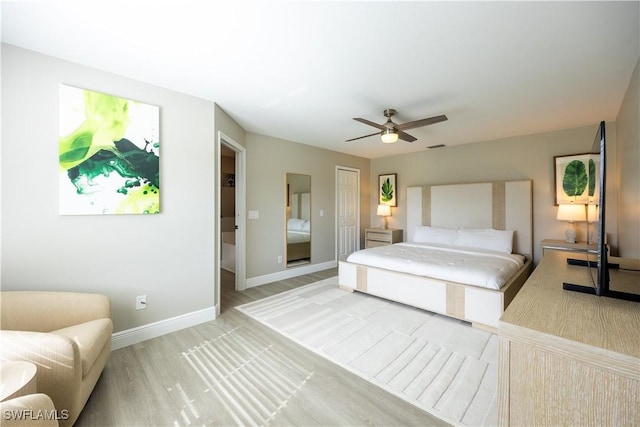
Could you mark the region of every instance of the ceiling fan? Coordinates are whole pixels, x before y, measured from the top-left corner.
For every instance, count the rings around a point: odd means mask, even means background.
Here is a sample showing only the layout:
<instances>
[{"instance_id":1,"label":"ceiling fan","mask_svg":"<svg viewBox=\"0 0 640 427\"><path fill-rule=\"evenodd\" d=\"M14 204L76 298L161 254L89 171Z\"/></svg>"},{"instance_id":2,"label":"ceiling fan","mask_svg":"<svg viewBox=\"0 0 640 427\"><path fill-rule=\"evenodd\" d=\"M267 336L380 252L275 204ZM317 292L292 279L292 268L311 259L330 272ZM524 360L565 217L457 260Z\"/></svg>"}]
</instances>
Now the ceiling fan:
<instances>
[{"instance_id":1,"label":"ceiling fan","mask_svg":"<svg viewBox=\"0 0 640 427\"><path fill-rule=\"evenodd\" d=\"M374 127L380 129L380 132L376 132L371 134L346 140L348 142L380 134L383 143L394 143L399 139L409 142L415 142L416 138L404 132L404 130L412 129L437 123L448 120L446 114L399 124L394 123L391 118L397 111L393 109L385 109L383 113L386 118L387 116L387 121L383 125L361 118L352 118L355 120Z\"/></svg>"}]
</instances>

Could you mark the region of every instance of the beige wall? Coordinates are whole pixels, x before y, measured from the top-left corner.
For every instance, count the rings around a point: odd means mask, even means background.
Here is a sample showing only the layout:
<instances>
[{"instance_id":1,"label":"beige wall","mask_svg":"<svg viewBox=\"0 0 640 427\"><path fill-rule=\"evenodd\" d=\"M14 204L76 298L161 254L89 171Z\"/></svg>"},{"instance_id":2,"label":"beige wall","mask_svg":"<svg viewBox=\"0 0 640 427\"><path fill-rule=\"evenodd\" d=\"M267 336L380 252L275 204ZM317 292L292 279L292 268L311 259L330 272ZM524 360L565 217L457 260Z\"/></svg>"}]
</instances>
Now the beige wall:
<instances>
[{"instance_id":1,"label":"beige wall","mask_svg":"<svg viewBox=\"0 0 640 427\"><path fill-rule=\"evenodd\" d=\"M257 134L247 133L246 141L247 153L247 210L259 211L259 219L247 219L247 278L249 279L276 273L286 270L285 262L278 264L277 256L285 257L285 207L286 203L285 176L286 172L311 175L311 183L312 265L336 260L335 235L335 180L336 166L341 166L359 169L361 174L361 223L368 223L370 194L369 187L369 160L354 156ZM324 211L324 215L320 216L320 210Z\"/></svg>"},{"instance_id":2,"label":"beige wall","mask_svg":"<svg viewBox=\"0 0 640 427\"><path fill-rule=\"evenodd\" d=\"M246 145L245 141L246 135L245 130L218 105L215 103L214 110L216 137L217 138L218 131L223 132L227 136L242 146Z\"/></svg>"},{"instance_id":3,"label":"beige wall","mask_svg":"<svg viewBox=\"0 0 640 427\"><path fill-rule=\"evenodd\" d=\"M214 103L105 72L3 44L2 49L2 185L1 284L3 290L61 290L104 293L112 299L115 332L214 307L214 181ZM161 214L153 215L58 216L58 88L61 83L137 100L160 107L161 181ZM135 296L147 294L147 310L135 311Z\"/></svg>"},{"instance_id":4,"label":"beige wall","mask_svg":"<svg viewBox=\"0 0 640 427\"><path fill-rule=\"evenodd\" d=\"M579 128L496 140L430 150L412 154L372 160L371 169L371 183L377 183L378 174L398 173L397 182L399 190L398 207L394 209L389 221L389 227L405 228L406 210L406 186L506 180L532 179L533 183L534 261L540 261L540 241L546 238L564 239L566 224L555 219L557 208L554 204L554 156L590 152L598 124ZM607 223L610 241L613 246L617 246L614 184L609 182L610 189L608 196ZM615 125L607 124L609 148L615 147ZM578 227L580 240L585 240L586 225L582 224ZM609 156L608 163L610 170L615 169L615 156ZM377 194L372 194L370 204L371 210L377 204ZM378 219L372 210L371 224L378 224Z\"/></svg>"},{"instance_id":5,"label":"beige wall","mask_svg":"<svg viewBox=\"0 0 640 427\"><path fill-rule=\"evenodd\" d=\"M618 144L617 159L618 167L616 179L619 194L618 205L618 220L619 226L618 247L620 256L636 259L640 259L640 99L640 59L639 59L630 82L616 121L616 125Z\"/></svg>"},{"instance_id":6,"label":"beige wall","mask_svg":"<svg viewBox=\"0 0 640 427\"><path fill-rule=\"evenodd\" d=\"M565 225L555 220L553 201L553 156L588 151L597 125L427 151L410 155L371 160L246 132L222 109L211 102L3 44L2 49L2 187L1 284L3 290L20 289L66 290L104 293L112 298L116 332L214 306L215 261L214 201L217 196L216 143L219 130L247 148L247 210L259 210L259 220L247 220L247 278L286 271L285 263L277 264L277 256L285 253L285 172L292 172L312 175L313 264L335 261L335 168L339 165L361 170L361 229L380 223L375 215L377 176L382 173L398 172L399 204L390 220L390 225L404 228L405 187L412 185L509 179L532 179L534 183L534 239L537 244L542 238L562 238ZM60 82L159 105L161 112L161 214L157 216L60 216L57 212L57 101ZM639 203L640 140L638 129L638 70L637 66L615 126L607 126L610 151L615 150L616 132L620 132L620 148L615 156L609 155L609 170L616 170L616 158L620 163L618 184L621 194L618 211L615 192L609 197L608 226L612 244L626 256L640 258ZM135 295L148 296L148 309L134 311ZM618 217L623 236L615 232ZM536 259L541 255L536 243Z\"/></svg>"}]
</instances>

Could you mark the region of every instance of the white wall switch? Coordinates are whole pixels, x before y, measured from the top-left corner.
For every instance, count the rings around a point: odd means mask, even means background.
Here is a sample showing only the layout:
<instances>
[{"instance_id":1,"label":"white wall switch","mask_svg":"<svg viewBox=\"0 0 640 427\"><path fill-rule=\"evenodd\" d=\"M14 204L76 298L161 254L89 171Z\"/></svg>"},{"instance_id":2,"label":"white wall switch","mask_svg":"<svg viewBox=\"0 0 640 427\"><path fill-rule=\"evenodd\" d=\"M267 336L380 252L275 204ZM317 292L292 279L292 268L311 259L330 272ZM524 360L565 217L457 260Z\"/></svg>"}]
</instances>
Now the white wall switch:
<instances>
[{"instance_id":1,"label":"white wall switch","mask_svg":"<svg viewBox=\"0 0 640 427\"><path fill-rule=\"evenodd\" d=\"M257 210L251 210L249 211L248 212L248 218L251 219L259 219L259 211Z\"/></svg>"}]
</instances>

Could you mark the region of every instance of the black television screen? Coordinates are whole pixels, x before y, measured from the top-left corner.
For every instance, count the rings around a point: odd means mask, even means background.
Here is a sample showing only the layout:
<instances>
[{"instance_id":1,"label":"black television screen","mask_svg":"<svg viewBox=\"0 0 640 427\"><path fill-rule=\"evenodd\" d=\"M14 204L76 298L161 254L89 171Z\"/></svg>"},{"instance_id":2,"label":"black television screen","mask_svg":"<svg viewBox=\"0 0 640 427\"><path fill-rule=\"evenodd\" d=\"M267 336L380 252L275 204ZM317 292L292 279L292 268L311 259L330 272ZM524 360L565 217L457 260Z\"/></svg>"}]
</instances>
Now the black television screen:
<instances>
[{"instance_id":1,"label":"black television screen","mask_svg":"<svg viewBox=\"0 0 640 427\"><path fill-rule=\"evenodd\" d=\"M569 264L586 266L590 268L596 267L596 273L593 279L593 287L577 285L563 282L563 289L609 297L640 302L640 295L610 290L609 285L609 269L619 267L619 265L610 263L606 238L606 226L605 222L606 212L606 182L607 176L606 169L606 129L605 122L601 121L598 127L591 151L594 156L593 161L590 165L589 179L594 182L593 191L589 198L589 204L594 204L598 207L597 225L597 245L596 254L597 258L595 262L589 260L589 252L587 252L587 261L571 259L566 259Z\"/></svg>"},{"instance_id":2,"label":"black television screen","mask_svg":"<svg viewBox=\"0 0 640 427\"><path fill-rule=\"evenodd\" d=\"M599 173L596 175L599 176L598 182L599 186L598 191L597 198L594 200L590 198L589 203L594 203L599 205L597 221L598 226L597 235L597 270L595 288L596 295L601 296L607 291L609 286L607 263L608 265L608 258L605 227L606 201L606 135L605 122L603 121L599 124L592 148L592 153L599 156Z\"/></svg>"}]
</instances>

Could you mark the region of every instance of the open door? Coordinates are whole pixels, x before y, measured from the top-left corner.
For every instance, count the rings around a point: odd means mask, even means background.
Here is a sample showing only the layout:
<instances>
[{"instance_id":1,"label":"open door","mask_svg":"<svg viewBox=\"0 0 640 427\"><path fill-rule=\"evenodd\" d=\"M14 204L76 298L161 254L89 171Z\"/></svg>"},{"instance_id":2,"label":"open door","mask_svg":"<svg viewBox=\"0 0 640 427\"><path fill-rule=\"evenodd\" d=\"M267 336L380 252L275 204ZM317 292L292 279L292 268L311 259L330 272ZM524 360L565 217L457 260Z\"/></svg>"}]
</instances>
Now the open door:
<instances>
[{"instance_id":1,"label":"open door","mask_svg":"<svg viewBox=\"0 0 640 427\"><path fill-rule=\"evenodd\" d=\"M245 148L223 133L218 131L217 146L217 180L218 184L215 211L216 216L215 239L217 259L215 260L216 298L217 306L220 307L220 281L221 269L233 272L235 276L235 290L242 290L246 289L246 233L245 229L246 193L246 173L245 169L246 155Z\"/></svg>"}]
</instances>

